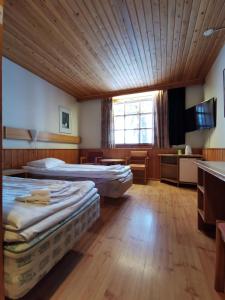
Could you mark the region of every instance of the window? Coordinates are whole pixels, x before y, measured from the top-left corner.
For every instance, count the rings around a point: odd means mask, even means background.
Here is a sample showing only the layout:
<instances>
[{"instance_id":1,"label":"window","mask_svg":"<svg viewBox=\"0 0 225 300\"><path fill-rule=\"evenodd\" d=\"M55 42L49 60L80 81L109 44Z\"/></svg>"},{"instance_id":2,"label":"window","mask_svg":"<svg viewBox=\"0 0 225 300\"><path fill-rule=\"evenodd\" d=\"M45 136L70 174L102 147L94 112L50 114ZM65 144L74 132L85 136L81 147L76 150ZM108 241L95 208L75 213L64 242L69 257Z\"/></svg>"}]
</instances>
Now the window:
<instances>
[{"instance_id":1,"label":"window","mask_svg":"<svg viewBox=\"0 0 225 300\"><path fill-rule=\"evenodd\" d=\"M115 144L152 144L154 137L154 126L153 101L155 92L137 94L133 95L123 96L113 98L113 108L114 126L114 130Z\"/></svg>"}]
</instances>

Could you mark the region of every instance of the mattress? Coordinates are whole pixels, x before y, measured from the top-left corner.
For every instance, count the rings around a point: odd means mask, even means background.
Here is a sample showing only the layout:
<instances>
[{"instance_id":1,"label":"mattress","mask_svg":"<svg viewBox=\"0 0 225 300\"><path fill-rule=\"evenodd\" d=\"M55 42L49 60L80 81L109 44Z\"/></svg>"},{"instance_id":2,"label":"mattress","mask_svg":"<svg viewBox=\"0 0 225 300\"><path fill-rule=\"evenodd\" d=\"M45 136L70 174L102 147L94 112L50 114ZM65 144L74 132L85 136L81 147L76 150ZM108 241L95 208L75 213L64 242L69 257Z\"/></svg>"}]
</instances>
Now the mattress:
<instances>
[{"instance_id":1,"label":"mattress","mask_svg":"<svg viewBox=\"0 0 225 300\"><path fill-rule=\"evenodd\" d=\"M99 196L96 194L79 208L76 212L69 217L47 231L32 240L28 242L21 243L5 244L4 249L4 267L5 289L6 296L13 299L19 298L23 296L57 263L68 251L72 249L74 244L80 237L96 221L100 214L100 205Z\"/></svg>"},{"instance_id":2,"label":"mattress","mask_svg":"<svg viewBox=\"0 0 225 300\"><path fill-rule=\"evenodd\" d=\"M98 190L98 193L103 197L115 198L119 198L132 186L133 182L133 175L131 172L125 177L117 180L113 180L109 182L99 183L95 183Z\"/></svg>"},{"instance_id":3,"label":"mattress","mask_svg":"<svg viewBox=\"0 0 225 300\"><path fill-rule=\"evenodd\" d=\"M77 164L68 164L64 163L54 167L48 168L40 167L26 166L22 167L27 170L29 173L34 174L54 176L66 176L77 177L94 178L98 178L104 180L113 180L122 178L128 175L131 171L129 166L119 165L115 165L107 166L99 165Z\"/></svg>"},{"instance_id":4,"label":"mattress","mask_svg":"<svg viewBox=\"0 0 225 300\"><path fill-rule=\"evenodd\" d=\"M27 166L24 167L31 175L34 178L48 178L64 180L75 181L91 180L94 182L99 193L103 197L118 198L122 196L129 188L133 182L133 176L129 166L114 165L114 166L88 165L78 165L64 164L50 169L43 168L39 168Z\"/></svg>"},{"instance_id":5,"label":"mattress","mask_svg":"<svg viewBox=\"0 0 225 300\"><path fill-rule=\"evenodd\" d=\"M75 182L71 182L55 180L46 180L28 179L13 177L3 177L3 216L4 238L4 274L6 295L11 298L15 299L23 296L57 263L67 251L71 249L82 233L87 230L100 215L99 202L100 197L92 181ZM26 201L34 201L35 197L35 203L29 203Z\"/></svg>"}]
</instances>

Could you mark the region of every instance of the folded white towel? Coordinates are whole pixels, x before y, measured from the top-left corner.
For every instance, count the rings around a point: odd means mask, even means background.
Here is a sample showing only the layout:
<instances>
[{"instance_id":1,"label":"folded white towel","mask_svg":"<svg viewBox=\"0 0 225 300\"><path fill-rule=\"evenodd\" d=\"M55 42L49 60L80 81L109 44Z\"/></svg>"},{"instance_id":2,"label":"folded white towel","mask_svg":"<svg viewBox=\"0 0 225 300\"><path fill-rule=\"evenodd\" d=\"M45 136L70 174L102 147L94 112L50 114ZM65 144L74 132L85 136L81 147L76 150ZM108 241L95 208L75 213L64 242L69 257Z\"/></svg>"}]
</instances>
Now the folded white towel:
<instances>
[{"instance_id":1,"label":"folded white towel","mask_svg":"<svg viewBox=\"0 0 225 300\"><path fill-rule=\"evenodd\" d=\"M15 198L16 201L32 204L46 205L50 204L50 202L51 198L49 196L35 195L28 195L26 196L20 196Z\"/></svg>"},{"instance_id":2,"label":"folded white towel","mask_svg":"<svg viewBox=\"0 0 225 300\"><path fill-rule=\"evenodd\" d=\"M50 191L46 189L47 190L42 189L44 190L32 190L31 194L34 195L46 196L50 197Z\"/></svg>"}]
</instances>

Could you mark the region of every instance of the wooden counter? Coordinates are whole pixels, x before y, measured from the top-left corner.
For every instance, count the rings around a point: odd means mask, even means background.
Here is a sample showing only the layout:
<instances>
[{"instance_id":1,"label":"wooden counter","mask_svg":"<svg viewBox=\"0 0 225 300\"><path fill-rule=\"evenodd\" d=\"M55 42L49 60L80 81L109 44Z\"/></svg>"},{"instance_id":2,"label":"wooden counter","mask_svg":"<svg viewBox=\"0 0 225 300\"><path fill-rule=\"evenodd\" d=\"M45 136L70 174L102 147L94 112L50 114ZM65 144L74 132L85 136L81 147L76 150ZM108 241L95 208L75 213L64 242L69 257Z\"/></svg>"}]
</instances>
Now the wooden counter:
<instances>
[{"instance_id":1,"label":"wooden counter","mask_svg":"<svg viewBox=\"0 0 225 300\"><path fill-rule=\"evenodd\" d=\"M207 229L207 226L216 224L216 220L225 220L225 162L202 161L197 163L198 169L198 222L198 228L201 230Z\"/></svg>"},{"instance_id":2,"label":"wooden counter","mask_svg":"<svg viewBox=\"0 0 225 300\"><path fill-rule=\"evenodd\" d=\"M175 183L179 186L179 184L197 184L197 170L196 161L202 159L202 155L197 154L187 155L181 154L183 155L173 154L159 154L160 158L160 181L166 181L170 182Z\"/></svg>"}]
</instances>

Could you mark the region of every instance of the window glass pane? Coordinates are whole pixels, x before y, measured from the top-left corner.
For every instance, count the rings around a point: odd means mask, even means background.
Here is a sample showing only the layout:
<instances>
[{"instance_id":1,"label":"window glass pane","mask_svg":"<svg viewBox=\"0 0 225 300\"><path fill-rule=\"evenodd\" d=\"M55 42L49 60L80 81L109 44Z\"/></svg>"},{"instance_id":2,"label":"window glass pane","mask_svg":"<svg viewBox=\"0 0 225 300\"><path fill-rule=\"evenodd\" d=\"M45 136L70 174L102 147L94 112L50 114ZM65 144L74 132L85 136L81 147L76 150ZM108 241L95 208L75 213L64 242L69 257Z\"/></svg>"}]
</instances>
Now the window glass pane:
<instances>
[{"instance_id":1,"label":"window glass pane","mask_svg":"<svg viewBox=\"0 0 225 300\"><path fill-rule=\"evenodd\" d=\"M153 130L151 129L146 129L148 130L143 129L141 130L140 131L140 143L153 143Z\"/></svg>"},{"instance_id":2,"label":"window glass pane","mask_svg":"<svg viewBox=\"0 0 225 300\"><path fill-rule=\"evenodd\" d=\"M139 142L139 130L125 130L125 144L138 144Z\"/></svg>"},{"instance_id":3,"label":"window glass pane","mask_svg":"<svg viewBox=\"0 0 225 300\"><path fill-rule=\"evenodd\" d=\"M154 107L153 98L150 96L149 98L145 98L135 99L129 102L113 102L114 126L115 140L115 144L137 144L141 143L152 144L154 137Z\"/></svg>"},{"instance_id":4,"label":"window glass pane","mask_svg":"<svg viewBox=\"0 0 225 300\"><path fill-rule=\"evenodd\" d=\"M153 114L143 114L145 115L141 115L140 118L140 128L152 128L153 126Z\"/></svg>"},{"instance_id":5,"label":"window glass pane","mask_svg":"<svg viewBox=\"0 0 225 300\"><path fill-rule=\"evenodd\" d=\"M116 129L115 134L115 144L124 144L124 131L123 130L119 130L117 131Z\"/></svg>"},{"instance_id":6,"label":"window glass pane","mask_svg":"<svg viewBox=\"0 0 225 300\"><path fill-rule=\"evenodd\" d=\"M120 116L116 117L115 115L114 120L114 126L116 130L120 129L124 129L124 119L123 115L122 117Z\"/></svg>"},{"instance_id":7,"label":"window glass pane","mask_svg":"<svg viewBox=\"0 0 225 300\"><path fill-rule=\"evenodd\" d=\"M145 101L141 102L141 105L140 112L143 113L153 112L153 101L151 100L149 101Z\"/></svg>"},{"instance_id":8,"label":"window glass pane","mask_svg":"<svg viewBox=\"0 0 225 300\"><path fill-rule=\"evenodd\" d=\"M114 103L113 108L114 115L124 115L124 104L115 104Z\"/></svg>"},{"instance_id":9,"label":"window glass pane","mask_svg":"<svg viewBox=\"0 0 225 300\"><path fill-rule=\"evenodd\" d=\"M132 116L126 116L125 119L125 129L130 129L139 128L139 115L134 115Z\"/></svg>"},{"instance_id":10,"label":"window glass pane","mask_svg":"<svg viewBox=\"0 0 225 300\"><path fill-rule=\"evenodd\" d=\"M132 103L125 103L125 114L135 114L139 113L139 102L136 102Z\"/></svg>"}]
</instances>

